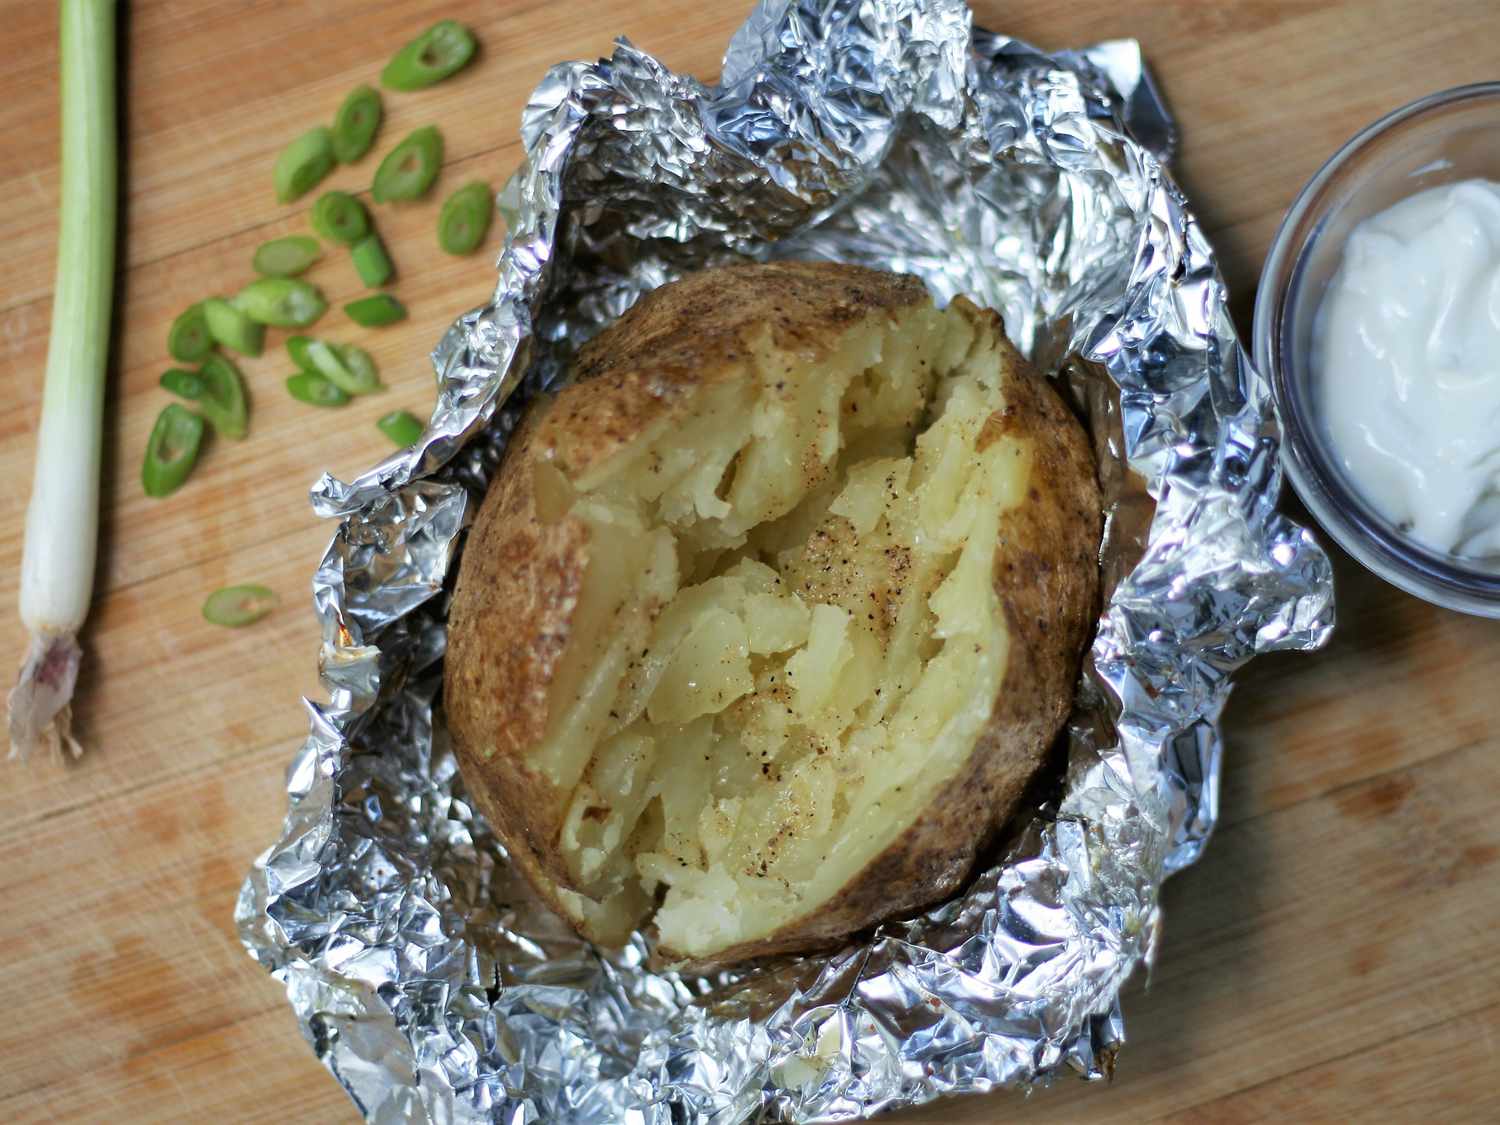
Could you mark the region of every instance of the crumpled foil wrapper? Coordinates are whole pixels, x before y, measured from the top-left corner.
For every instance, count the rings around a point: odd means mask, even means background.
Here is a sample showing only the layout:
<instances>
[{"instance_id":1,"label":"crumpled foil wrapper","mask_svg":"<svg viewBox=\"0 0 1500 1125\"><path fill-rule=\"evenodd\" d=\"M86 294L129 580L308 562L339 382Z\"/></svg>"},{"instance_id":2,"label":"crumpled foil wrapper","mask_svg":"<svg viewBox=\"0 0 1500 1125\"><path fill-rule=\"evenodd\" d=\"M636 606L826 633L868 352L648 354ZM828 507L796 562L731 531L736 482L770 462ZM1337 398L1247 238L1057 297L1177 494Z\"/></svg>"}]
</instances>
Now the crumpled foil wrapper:
<instances>
[{"instance_id":1,"label":"crumpled foil wrapper","mask_svg":"<svg viewBox=\"0 0 1500 1125\"><path fill-rule=\"evenodd\" d=\"M236 914L248 950L283 983L306 1038L370 1122L705 1122L841 1120L951 1094L1036 1082L1068 1067L1089 1078L1109 1074L1123 1034L1118 992L1158 944L1162 880L1199 856L1216 818L1221 714L1234 670L1256 652L1318 646L1332 627L1331 568L1307 533L1278 515L1278 429L1266 387L1238 343L1211 248L1165 169L1174 131L1132 41L1053 55L979 29L958 0L765 0L731 41L717 87L677 74L623 41L609 60L554 67L523 113L524 163L500 196L509 226L494 303L460 317L433 353L440 398L423 439L349 484L324 477L313 490L314 507L343 521L313 580L328 703L308 703L312 733L288 769L289 811L281 838L254 863ZM1000 310L1017 345L1062 378L1094 430L1109 505L1103 554L1108 598L1069 725L1065 769L1031 820L959 897L919 917L888 924L836 954L789 959L707 979L651 971L642 938L620 952L595 951L539 905L467 798L438 715L446 612L459 538L528 396L564 377L569 354L651 288L702 265L745 257L825 257L918 274L941 301L961 292Z\"/></svg>"}]
</instances>

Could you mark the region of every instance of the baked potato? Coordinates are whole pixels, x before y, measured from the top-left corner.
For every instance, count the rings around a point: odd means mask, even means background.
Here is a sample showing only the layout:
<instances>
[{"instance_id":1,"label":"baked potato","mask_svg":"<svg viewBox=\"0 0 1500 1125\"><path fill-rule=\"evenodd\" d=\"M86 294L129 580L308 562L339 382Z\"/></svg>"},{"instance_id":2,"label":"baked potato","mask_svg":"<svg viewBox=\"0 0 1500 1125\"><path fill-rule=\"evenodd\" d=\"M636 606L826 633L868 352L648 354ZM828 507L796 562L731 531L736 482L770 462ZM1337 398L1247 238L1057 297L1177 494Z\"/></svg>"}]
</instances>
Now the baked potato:
<instances>
[{"instance_id":1,"label":"baked potato","mask_svg":"<svg viewBox=\"0 0 1500 1125\"><path fill-rule=\"evenodd\" d=\"M1066 717L1096 601L1101 510L1090 448L1080 424L1005 338L1000 317L961 298L939 311L915 278L828 263L782 263L710 269L655 290L579 352L570 386L534 407L517 433L468 536L451 611L444 706L467 787L516 862L553 906L591 940L611 946L651 921L664 957L703 965L825 946L875 922L949 895L1007 818Z\"/></svg>"}]
</instances>

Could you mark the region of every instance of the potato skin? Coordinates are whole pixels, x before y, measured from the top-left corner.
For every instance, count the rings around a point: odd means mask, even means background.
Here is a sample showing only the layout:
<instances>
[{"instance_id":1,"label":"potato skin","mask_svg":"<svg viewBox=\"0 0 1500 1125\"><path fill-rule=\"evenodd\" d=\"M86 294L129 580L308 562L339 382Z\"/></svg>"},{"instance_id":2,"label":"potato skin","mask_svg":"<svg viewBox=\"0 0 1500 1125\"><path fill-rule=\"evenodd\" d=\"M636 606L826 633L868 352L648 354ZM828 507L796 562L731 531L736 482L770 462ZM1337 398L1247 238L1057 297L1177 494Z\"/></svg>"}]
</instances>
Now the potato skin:
<instances>
[{"instance_id":1,"label":"potato skin","mask_svg":"<svg viewBox=\"0 0 1500 1125\"><path fill-rule=\"evenodd\" d=\"M892 312L929 299L918 279L832 263L779 263L708 270L651 293L579 353L573 384L534 411L517 435L469 533L450 616L444 697L448 721L468 789L515 860L547 900L594 938L558 895L569 879L558 841L568 797L524 760L548 727L547 692L566 644L589 556L589 533L582 521L569 515L549 523L537 509L536 470L550 461L572 478L598 465L648 429L685 409L692 390L739 374L747 340L769 328L774 346L816 358L854 322L881 310ZM1101 512L1093 462L1084 432L1048 384L1006 343L1007 407L985 424L994 437L1011 429L1034 439L1031 496L1002 518L993 579L1011 631L1010 658L991 721L966 764L907 829L822 908L767 937L722 952L717 963L827 946L876 921L934 902L954 890L1008 817L1070 707L1082 649L1096 609ZM973 315L1000 327L998 314L965 304Z\"/></svg>"}]
</instances>

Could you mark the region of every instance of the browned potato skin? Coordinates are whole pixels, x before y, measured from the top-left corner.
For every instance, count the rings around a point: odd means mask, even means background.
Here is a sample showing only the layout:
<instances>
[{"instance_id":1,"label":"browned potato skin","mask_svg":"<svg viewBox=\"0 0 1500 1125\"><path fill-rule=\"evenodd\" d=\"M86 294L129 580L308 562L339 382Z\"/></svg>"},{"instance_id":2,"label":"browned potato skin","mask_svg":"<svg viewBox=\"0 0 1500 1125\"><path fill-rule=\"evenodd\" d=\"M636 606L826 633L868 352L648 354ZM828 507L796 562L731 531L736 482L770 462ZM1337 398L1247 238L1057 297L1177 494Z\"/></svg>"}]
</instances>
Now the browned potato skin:
<instances>
[{"instance_id":1,"label":"browned potato skin","mask_svg":"<svg viewBox=\"0 0 1500 1125\"><path fill-rule=\"evenodd\" d=\"M746 339L769 327L775 346L817 356L853 322L877 310L896 310L928 299L916 278L830 263L779 263L707 270L650 294L579 353L574 382L549 404L539 405L518 434L468 536L451 615L444 702L463 774L477 804L527 876L556 908L569 875L557 845L567 798L524 760L548 727L547 692L567 638L588 554L588 531L576 517L547 523L537 509L535 472L549 461L573 477L605 460L654 423L683 408L691 390L738 375ZM1096 608L1101 510L1092 457L1083 430L1047 383L1007 343L1007 406L986 424L996 437L1012 428L1035 439L1029 500L1002 518L993 579L1011 630L1010 658L991 722L965 766L910 827L821 910L761 940L728 949L714 959L719 963L828 946L875 922L935 902L955 890L1008 817L1070 708L1081 655ZM975 311L999 328L997 313Z\"/></svg>"}]
</instances>

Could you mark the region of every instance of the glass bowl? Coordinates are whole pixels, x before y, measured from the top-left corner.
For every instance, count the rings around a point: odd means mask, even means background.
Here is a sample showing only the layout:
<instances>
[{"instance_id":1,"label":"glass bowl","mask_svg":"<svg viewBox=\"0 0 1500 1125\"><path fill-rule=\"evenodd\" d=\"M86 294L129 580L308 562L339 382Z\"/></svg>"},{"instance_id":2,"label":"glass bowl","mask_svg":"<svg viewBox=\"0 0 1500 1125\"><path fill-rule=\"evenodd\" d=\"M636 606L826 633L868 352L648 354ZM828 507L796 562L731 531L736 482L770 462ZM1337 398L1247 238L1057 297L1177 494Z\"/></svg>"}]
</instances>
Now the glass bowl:
<instances>
[{"instance_id":1,"label":"glass bowl","mask_svg":"<svg viewBox=\"0 0 1500 1125\"><path fill-rule=\"evenodd\" d=\"M1259 282L1253 328L1255 363L1270 381L1284 430L1283 459L1295 489L1313 515L1349 554L1386 581L1434 604L1476 615L1500 618L1500 560L1459 557L1415 542L1366 503L1336 460L1320 418L1309 361L1313 321L1327 285L1338 268L1349 232L1357 223L1418 191L1476 177L1500 182L1500 86L1500 82L1463 86L1431 95L1392 112L1357 134L1329 159L1299 194L1276 234Z\"/></svg>"}]
</instances>

